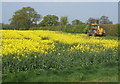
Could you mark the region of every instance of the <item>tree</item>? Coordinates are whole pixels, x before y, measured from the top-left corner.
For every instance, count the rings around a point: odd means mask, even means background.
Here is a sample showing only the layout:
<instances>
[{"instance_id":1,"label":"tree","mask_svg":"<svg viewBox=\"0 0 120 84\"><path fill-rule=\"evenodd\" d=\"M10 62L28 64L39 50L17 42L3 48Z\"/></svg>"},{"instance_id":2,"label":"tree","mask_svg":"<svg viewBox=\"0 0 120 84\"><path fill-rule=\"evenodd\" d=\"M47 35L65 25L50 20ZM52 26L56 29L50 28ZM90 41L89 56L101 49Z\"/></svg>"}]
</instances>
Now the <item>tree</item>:
<instances>
[{"instance_id":1,"label":"tree","mask_svg":"<svg viewBox=\"0 0 120 84\"><path fill-rule=\"evenodd\" d=\"M83 22L77 19L76 19L72 21L72 25L76 25L83 24Z\"/></svg>"},{"instance_id":2,"label":"tree","mask_svg":"<svg viewBox=\"0 0 120 84\"><path fill-rule=\"evenodd\" d=\"M42 26L54 26L59 24L58 19L59 19L58 16L54 15L48 15L44 16L42 21L41 21L39 25Z\"/></svg>"},{"instance_id":3,"label":"tree","mask_svg":"<svg viewBox=\"0 0 120 84\"><path fill-rule=\"evenodd\" d=\"M64 16L65 17L61 17L60 21L61 25L67 25L68 21L68 17Z\"/></svg>"},{"instance_id":4,"label":"tree","mask_svg":"<svg viewBox=\"0 0 120 84\"><path fill-rule=\"evenodd\" d=\"M111 22L107 16L103 16L99 19L99 23L102 24L112 24L112 20Z\"/></svg>"},{"instance_id":5,"label":"tree","mask_svg":"<svg viewBox=\"0 0 120 84\"><path fill-rule=\"evenodd\" d=\"M99 24L99 19L91 18L90 17L87 21L88 24L95 24L95 23Z\"/></svg>"},{"instance_id":6,"label":"tree","mask_svg":"<svg viewBox=\"0 0 120 84\"><path fill-rule=\"evenodd\" d=\"M22 28L27 28L28 29L35 24L37 24L37 21L39 21L41 17L41 15L37 14L37 13L33 8L29 7L23 7L23 8L15 12L15 13L11 19L10 18L10 22L11 20L10 25L16 28L19 28L17 29L24 27Z\"/></svg>"}]
</instances>

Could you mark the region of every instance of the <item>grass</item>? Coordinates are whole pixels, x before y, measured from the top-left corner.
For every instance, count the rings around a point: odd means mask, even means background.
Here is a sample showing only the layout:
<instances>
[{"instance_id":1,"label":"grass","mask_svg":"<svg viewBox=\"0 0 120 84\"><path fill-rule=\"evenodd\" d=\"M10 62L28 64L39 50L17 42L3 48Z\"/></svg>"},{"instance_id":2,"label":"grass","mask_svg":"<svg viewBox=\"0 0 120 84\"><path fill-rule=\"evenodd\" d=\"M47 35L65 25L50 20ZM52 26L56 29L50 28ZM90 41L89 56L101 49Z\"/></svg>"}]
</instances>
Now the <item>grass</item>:
<instances>
[{"instance_id":1,"label":"grass","mask_svg":"<svg viewBox=\"0 0 120 84\"><path fill-rule=\"evenodd\" d=\"M22 82L20 81L27 82L84 82L82 81L91 82L117 82L118 80L118 68L116 64L115 63L111 63L115 66L109 67L108 65L110 64L108 63L106 68L106 64L97 65L97 66L81 67L76 67L64 70L52 70L52 69L50 70L38 69L26 72L12 73L10 73L6 75L4 74L3 76L4 82Z\"/></svg>"}]
</instances>

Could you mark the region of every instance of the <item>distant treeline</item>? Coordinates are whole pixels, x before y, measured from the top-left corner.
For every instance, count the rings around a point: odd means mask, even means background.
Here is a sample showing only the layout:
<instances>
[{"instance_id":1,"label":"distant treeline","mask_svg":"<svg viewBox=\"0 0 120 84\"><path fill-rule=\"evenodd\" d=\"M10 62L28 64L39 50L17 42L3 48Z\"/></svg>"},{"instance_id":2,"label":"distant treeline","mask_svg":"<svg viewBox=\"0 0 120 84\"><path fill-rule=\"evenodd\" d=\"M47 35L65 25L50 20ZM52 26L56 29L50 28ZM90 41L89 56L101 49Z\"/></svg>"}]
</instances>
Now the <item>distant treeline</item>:
<instances>
[{"instance_id":1,"label":"distant treeline","mask_svg":"<svg viewBox=\"0 0 120 84\"><path fill-rule=\"evenodd\" d=\"M22 28L26 29L27 30L31 28L32 27L40 27L49 26L53 26L68 25L73 25L88 24L94 23L101 24L112 24L112 21L109 20L109 17L105 16L101 16L100 18L91 18L91 17L86 20L86 22L83 22L79 19L75 19L70 22L69 19L69 17L68 16L64 16L58 17L57 15L53 15L49 14L45 16L44 17L36 12L34 8L28 7L23 7L22 9L15 11L13 16L11 16L13 17L9 19L10 23L11 24L4 24L3 22L2 26L4 30L4 28L10 28L8 29L13 28L14 28L18 30Z\"/></svg>"},{"instance_id":2,"label":"distant treeline","mask_svg":"<svg viewBox=\"0 0 120 84\"><path fill-rule=\"evenodd\" d=\"M15 11L13 16L10 20L10 24L6 24L2 23L1 26L2 24L2 29L9 30L45 30L60 31L74 33L84 33L88 30L86 30L89 26L88 24L96 23L103 27L106 31L107 35L116 36L118 36L118 25L116 24L112 24L112 20L111 22L107 16L100 16L102 17L95 19L97 18L91 18L91 17L85 22L87 23L80 21L82 20L76 19L75 19L72 21L70 23L67 16L58 17L57 15L47 15L43 17L34 10L33 8L29 7L23 7L23 8L17 11Z\"/></svg>"}]
</instances>

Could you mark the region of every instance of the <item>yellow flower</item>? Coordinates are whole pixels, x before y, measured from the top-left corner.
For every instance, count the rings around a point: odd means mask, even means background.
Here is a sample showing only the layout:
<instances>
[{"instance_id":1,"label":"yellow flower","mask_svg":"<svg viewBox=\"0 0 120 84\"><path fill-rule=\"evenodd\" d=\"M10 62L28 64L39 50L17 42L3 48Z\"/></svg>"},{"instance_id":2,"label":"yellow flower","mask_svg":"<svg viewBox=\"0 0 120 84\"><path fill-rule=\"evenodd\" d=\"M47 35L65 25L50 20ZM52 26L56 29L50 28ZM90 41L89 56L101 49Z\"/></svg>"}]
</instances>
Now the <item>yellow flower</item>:
<instances>
[{"instance_id":1,"label":"yellow flower","mask_svg":"<svg viewBox=\"0 0 120 84\"><path fill-rule=\"evenodd\" d=\"M12 58L20 58L20 56L26 56L27 59L29 57L24 54L29 54L33 52L36 52L45 54L49 54L53 52L59 52L59 50L57 50L56 43L56 41L59 45L59 42L65 44L73 45L68 48L66 50L64 45L63 47L62 45L63 51L63 52L68 51L72 52L76 50L78 50L84 53L87 51L89 51L89 53L96 53L103 52L109 49L110 49L114 52L117 52L118 42L117 40L112 40L102 39L102 37L90 37L88 38L86 34L76 34L64 33L56 31L38 30L33 30L35 31L30 30L28 31L6 30L0 30L2 33L2 41L1 39L2 47L2 53L3 57L5 55L12 54L16 54L18 55ZM46 39L42 39L43 37L48 38ZM57 54L60 55L60 53ZM36 55L35 58L37 57Z\"/></svg>"}]
</instances>

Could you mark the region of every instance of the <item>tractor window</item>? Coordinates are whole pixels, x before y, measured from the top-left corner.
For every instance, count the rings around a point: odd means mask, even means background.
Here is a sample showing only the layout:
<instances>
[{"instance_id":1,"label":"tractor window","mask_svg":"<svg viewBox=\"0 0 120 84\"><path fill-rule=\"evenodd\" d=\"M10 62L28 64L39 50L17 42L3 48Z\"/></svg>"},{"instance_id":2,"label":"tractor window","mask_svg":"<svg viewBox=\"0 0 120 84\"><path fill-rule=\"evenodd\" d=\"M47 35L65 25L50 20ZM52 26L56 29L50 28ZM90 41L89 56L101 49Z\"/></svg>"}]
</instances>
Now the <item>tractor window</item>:
<instances>
[{"instance_id":1,"label":"tractor window","mask_svg":"<svg viewBox=\"0 0 120 84\"><path fill-rule=\"evenodd\" d=\"M91 25L92 30L93 29L97 29L98 27L98 25Z\"/></svg>"}]
</instances>

